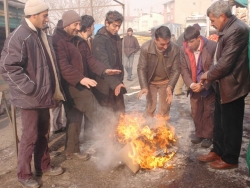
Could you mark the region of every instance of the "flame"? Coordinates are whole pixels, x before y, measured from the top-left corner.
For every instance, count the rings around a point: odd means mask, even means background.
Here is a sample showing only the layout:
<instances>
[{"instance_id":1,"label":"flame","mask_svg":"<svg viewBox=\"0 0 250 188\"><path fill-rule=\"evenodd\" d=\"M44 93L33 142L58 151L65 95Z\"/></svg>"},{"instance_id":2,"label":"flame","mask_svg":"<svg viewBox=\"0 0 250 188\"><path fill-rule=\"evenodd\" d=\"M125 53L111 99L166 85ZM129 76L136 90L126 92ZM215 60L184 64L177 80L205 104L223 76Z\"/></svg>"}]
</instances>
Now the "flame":
<instances>
[{"instance_id":1,"label":"flame","mask_svg":"<svg viewBox=\"0 0 250 188\"><path fill-rule=\"evenodd\" d=\"M169 161L175 154L175 151L169 152L168 148L177 141L174 135L174 129L170 125L166 124L167 119L162 117L155 117L155 123L153 128L146 124L146 120L143 118L142 114L137 114L135 115L131 114L127 114L121 116L116 132L118 141L123 144L131 143L132 147L132 152L128 154L135 164L139 164L143 168L149 169L153 169L157 167L164 167L165 163ZM159 157L159 153L161 154Z\"/></svg>"}]
</instances>

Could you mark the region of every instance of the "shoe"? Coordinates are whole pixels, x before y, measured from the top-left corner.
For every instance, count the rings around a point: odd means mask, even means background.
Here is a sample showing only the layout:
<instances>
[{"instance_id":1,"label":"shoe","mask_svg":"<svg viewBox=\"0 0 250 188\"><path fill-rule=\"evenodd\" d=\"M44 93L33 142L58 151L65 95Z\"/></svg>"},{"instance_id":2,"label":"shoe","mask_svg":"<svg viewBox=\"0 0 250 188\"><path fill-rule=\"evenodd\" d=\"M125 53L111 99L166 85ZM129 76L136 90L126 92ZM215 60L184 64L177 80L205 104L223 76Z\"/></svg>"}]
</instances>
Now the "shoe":
<instances>
[{"instance_id":1,"label":"shoe","mask_svg":"<svg viewBox=\"0 0 250 188\"><path fill-rule=\"evenodd\" d=\"M68 160L70 160L74 158L80 159L85 161L89 160L91 156L89 155L91 154L85 153L73 153L71 154L66 154L67 161Z\"/></svg>"},{"instance_id":2,"label":"shoe","mask_svg":"<svg viewBox=\"0 0 250 188\"><path fill-rule=\"evenodd\" d=\"M238 166L238 164L230 164L225 162L221 159L215 161L210 163L210 167L214 169L219 169L223 170L224 169L228 169L237 168Z\"/></svg>"},{"instance_id":3,"label":"shoe","mask_svg":"<svg viewBox=\"0 0 250 188\"><path fill-rule=\"evenodd\" d=\"M175 96L186 95L184 94L186 93L182 92L178 94L175 94Z\"/></svg>"},{"instance_id":4,"label":"shoe","mask_svg":"<svg viewBox=\"0 0 250 188\"><path fill-rule=\"evenodd\" d=\"M48 176L55 176L59 175L63 173L63 169L60 167L55 167L51 166L51 168L45 172L42 172L36 171L36 176L43 176L41 175Z\"/></svg>"},{"instance_id":5,"label":"shoe","mask_svg":"<svg viewBox=\"0 0 250 188\"><path fill-rule=\"evenodd\" d=\"M40 186L37 181L32 178L31 178L27 180L18 180L22 185L23 187L28 188L38 188Z\"/></svg>"},{"instance_id":6,"label":"shoe","mask_svg":"<svg viewBox=\"0 0 250 188\"><path fill-rule=\"evenodd\" d=\"M128 81L133 81L133 79L131 78L127 78Z\"/></svg>"},{"instance_id":7,"label":"shoe","mask_svg":"<svg viewBox=\"0 0 250 188\"><path fill-rule=\"evenodd\" d=\"M192 143L194 144L198 144L202 142L203 138L199 138L194 136L191 140Z\"/></svg>"},{"instance_id":8,"label":"shoe","mask_svg":"<svg viewBox=\"0 0 250 188\"><path fill-rule=\"evenodd\" d=\"M212 145L213 141L212 143L212 139L204 139L201 144L201 147L208 148Z\"/></svg>"},{"instance_id":9,"label":"shoe","mask_svg":"<svg viewBox=\"0 0 250 188\"><path fill-rule=\"evenodd\" d=\"M204 162L210 162L215 161L221 159L221 157L214 152L210 152L206 155L202 155L198 157L198 160Z\"/></svg>"}]
</instances>

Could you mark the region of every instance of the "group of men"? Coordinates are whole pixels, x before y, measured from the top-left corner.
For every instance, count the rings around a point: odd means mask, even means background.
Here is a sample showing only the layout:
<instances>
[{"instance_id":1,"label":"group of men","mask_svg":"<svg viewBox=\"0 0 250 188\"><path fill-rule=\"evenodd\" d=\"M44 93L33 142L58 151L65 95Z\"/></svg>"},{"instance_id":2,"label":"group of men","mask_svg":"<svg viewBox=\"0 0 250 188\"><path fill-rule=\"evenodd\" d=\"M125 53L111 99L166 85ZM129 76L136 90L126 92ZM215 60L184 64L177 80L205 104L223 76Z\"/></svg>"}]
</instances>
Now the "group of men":
<instances>
[{"instance_id":1,"label":"group of men","mask_svg":"<svg viewBox=\"0 0 250 188\"><path fill-rule=\"evenodd\" d=\"M245 104L244 100L249 91L249 80L248 49L249 29L247 25L232 14L229 3L225 1L217 1L210 6L207 10L207 15L211 21L211 25L218 31L219 39L217 43L207 39L200 35L200 31L194 26L190 26L186 28L183 34L183 42L181 48L171 40L171 35L169 29L163 26L156 29L154 39L147 42L142 45L137 71L141 89L138 95L139 99L143 94L147 94L147 103L146 112L149 116L153 116L156 110L157 98L157 94L159 95L158 110L158 114L162 116L168 116L173 90L181 72L182 77L190 95L191 111L192 116L195 126L195 134L191 141L195 144L201 143L201 146L207 148L212 145L212 149L208 154L199 156L198 160L204 162L210 162L210 167L216 169L227 169L237 167L241 146L242 140L244 109Z\"/></svg>"},{"instance_id":2,"label":"group of men","mask_svg":"<svg viewBox=\"0 0 250 188\"><path fill-rule=\"evenodd\" d=\"M64 101L67 120L65 155L68 159L75 158L86 160L91 156L80 152L79 139L83 115L96 127L104 126L106 109L111 110L116 117L125 112L125 107L123 95L127 91L123 82L124 73L122 61L122 43L118 33L124 17L117 11L110 11L106 14L105 25L98 31L93 41L90 37L94 28L94 21L93 17L86 15L82 17L73 10L66 11L59 20L51 39L42 30L48 21L48 5L40 0L28 0L25 5L25 17L19 27L7 37L1 56L0 72L9 85L11 103L20 109L22 125L22 135L19 146L17 175L20 183L25 187L40 187L39 183L33 178L30 164L33 151L34 155L35 174L39 176L44 175L58 175L64 172L61 167L53 167L50 163L50 158L48 150L49 117L49 108L53 107L57 101ZM156 29L154 39L142 44L137 71L141 89L138 95L139 99L145 93L147 98L146 115L153 117L156 111L157 99L159 93L158 115L168 117L176 83L181 73L190 95L192 114L195 126L195 139L191 142L196 143L202 142L202 147L209 147L213 142L213 149L207 154L199 157L199 161L210 162L211 168L222 169L237 167L241 145L244 110L244 99L249 91L249 72L247 51L248 41L248 27L233 15L227 2L219 1L210 6L207 13L212 25L219 31L219 40L217 44L201 36L199 30L192 26L186 28L184 35L184 42L181 48L171 40L171 33L168 27L163 26ZM125 40L129 39L129 43L125 42L126 68L128 75L128 80L132 80L132 68L133 56L139 49L138 41L131 37L133 31L131 27ZM129 50L130 44L134 44L134 50Z\"/></svg>"}]
</instances>

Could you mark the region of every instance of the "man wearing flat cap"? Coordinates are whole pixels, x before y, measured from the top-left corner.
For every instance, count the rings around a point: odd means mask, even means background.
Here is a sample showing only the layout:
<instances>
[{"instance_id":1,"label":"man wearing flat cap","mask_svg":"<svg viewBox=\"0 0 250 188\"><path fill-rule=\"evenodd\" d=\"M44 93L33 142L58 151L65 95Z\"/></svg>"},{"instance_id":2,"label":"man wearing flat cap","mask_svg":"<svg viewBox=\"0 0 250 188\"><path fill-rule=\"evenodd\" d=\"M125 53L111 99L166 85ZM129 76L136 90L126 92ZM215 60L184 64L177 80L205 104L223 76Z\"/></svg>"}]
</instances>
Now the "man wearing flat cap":
<instances>
[{"instance_id":1,"label":"man wearing flat cap","mask_svg":"<svg viewBox=\"0 0 250 188\"><path fill-rule=\"evenodd\" d=\"M81 26L81 17L74 10L68 10L62 16L62 26L58 25L52 37L58 63L61 72L63 89L66 94L67 102L65 103L65 107L67 119L67 125L65 149L65 154L67 159L76 158L87 160L90 156L87 154L80 153L80 148L79 137L81 129L81 123L84 114L92 124L96 126L102 122L103 124L104 118L101 116L105 113L101 113L101 108L98 103L91 90L91 88L96 86L97 84L95 80L88 78L88 69L99 76L103 77L107 75L119 74L120 70L108 69L93 57L87 42L77 35Z\"/></svg>"},{"instance_id":2,"label":"man wearing flat cap","mask_svg":"<svg viewBox=\"0 0 250 188\"><path fill-rule=\"evenodd\" d=\"M64 100L64 95L61 90L58 70L52 44L48 39L46 34L42 30L48 21L48 5L40 0L28 0L25 5L24 13L25 17L22 21L21 25L9 35L5 42L3 50L1 54L0 71L4 80L8 83L10 90L10 100L12 104L20 109L20 113L22 125L22 134L19 146L18 155L17 174L19 182L25 187L35 188L40 186L38 182L32 177L31 166L32 153L34 152L34 165L37 176L46 175L60 175L63 171L61 167L51 167L48 146L49 117L49 108L55 106L55 100Z\"/></svg>"}]
</instances>

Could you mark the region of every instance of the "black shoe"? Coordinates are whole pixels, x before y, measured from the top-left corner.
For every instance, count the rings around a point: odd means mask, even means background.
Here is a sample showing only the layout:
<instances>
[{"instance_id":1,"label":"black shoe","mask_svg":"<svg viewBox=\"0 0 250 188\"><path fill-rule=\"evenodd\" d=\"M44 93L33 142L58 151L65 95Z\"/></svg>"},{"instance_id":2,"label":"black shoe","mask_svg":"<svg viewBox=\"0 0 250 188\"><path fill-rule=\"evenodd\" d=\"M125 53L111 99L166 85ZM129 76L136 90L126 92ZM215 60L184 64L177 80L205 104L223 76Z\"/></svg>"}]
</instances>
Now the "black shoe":
<instances>
[{"instance_id":1,"label":"black shoe","mask_svg":"<svg viewBox=\"0 0 250 188\"><path fill-rule=\"evenodd\" d=\"M179 94L175 94L175 96L185 95L185 93L183 92Z\"/></svg>"},{"instance_id":2,"label":"black shoe","mask_svg":"<svg viewBox=\"0 0 250 188\"><path fill-rule=\"evenodd\" d=\"M36 175L37 176L43 176L41 175L48 176L55 176L59 175L63 173L63 169L60 167L55 167L51 166L51 168L45 172L38 172L37 170Z\"/></svg>"},{"instance_id":3,"label":"black shoe","mask_svg":"<svg viewBox=\"0 0 250 188\"><path fill-rule=\"evenodd\" d=\"M201 144L201 147L208 148L212 145L213 141L212 143L212 139L204 139Z\"/></svg>"},{"instance_id":4,"label":"black shoe","mask_svg":"<svg viewBox=\"0 0 250 188\"><path fill-rule=\"evenodd\" d=\"M191 142L194 144L198 144L202 142L203 138L202 138L195 137L191 139Z\"/></svg>"},{"instance_id":5,"label":"black shoe","mask_svg":"<svg viewBox=\"0 0 250 188\"><path fill-rule=\"evenodd\" d=\"M38 188L40 186L37 181L32 178L31 178L27 180L18 180L22 185L23 187L28 188Z\"/></svg>"},{"instance_id":6,"label":"black shoe","mask_svg":"<svg viewBox=\"0 0 250 188\"><path fill-rule=\"evenodd\" d=\"M127 78L128 81L133 81L133 79L131 78Z\"/></svg>"}]
</instances>

